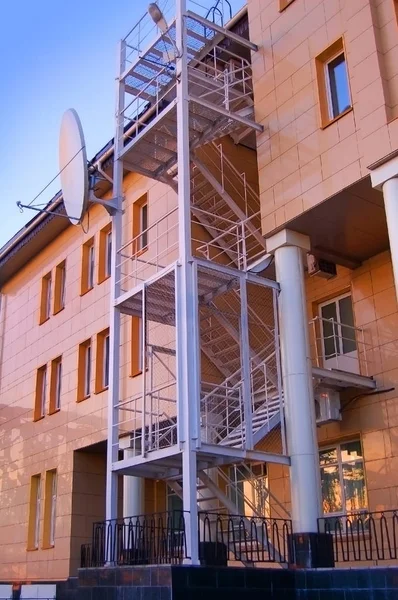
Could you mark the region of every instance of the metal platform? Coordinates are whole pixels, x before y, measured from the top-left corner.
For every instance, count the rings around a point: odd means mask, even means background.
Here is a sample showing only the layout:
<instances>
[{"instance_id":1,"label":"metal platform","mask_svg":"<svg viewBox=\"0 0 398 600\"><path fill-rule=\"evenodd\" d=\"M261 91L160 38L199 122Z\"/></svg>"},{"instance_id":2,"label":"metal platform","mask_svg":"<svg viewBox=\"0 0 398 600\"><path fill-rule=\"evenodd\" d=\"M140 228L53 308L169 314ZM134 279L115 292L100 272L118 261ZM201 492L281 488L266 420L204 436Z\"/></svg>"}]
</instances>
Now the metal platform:
<instances>
[{"instance_id":1,"label":"metal platform","mask_svg":"<svg viewBox=\"0 0 398 600\"><path fill-rule=\"evenodd\" d=\"M188 73L189 133L191 153L197 147L233 132L239 135L239 131L249 129L262 131L263 127L254 121L250 62L243 56L230 51L223 42L228 39L244 50L257 50L256 45L200 16L188 11L186 22L186 38ZM177 160L177 130L176 97L177 69L175 44L176 31L174 21L166 33L160 36L131 64L125 63L121 78L125 99L120 115L123 122L123 142L118 158L122 158L125 168L152 178L170 183L174 181L174 170Z\"/></svg>"}]
</instances>

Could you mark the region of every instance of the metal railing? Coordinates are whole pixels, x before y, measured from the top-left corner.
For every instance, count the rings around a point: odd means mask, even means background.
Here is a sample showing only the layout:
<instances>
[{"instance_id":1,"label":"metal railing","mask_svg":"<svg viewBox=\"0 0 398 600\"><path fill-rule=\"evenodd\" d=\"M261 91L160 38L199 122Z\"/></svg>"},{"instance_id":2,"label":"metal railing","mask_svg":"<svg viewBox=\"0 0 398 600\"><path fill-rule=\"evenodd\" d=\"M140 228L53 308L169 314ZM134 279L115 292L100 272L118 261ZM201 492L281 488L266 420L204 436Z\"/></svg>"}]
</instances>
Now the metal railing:
<instances>
[{"instance_id":1,"label":"metal railing","mask_svg":"<svg viewBox=\"0 0 398 600\"><path fill-rule=\"evenodd\" d=\"M333 536L334 559L336 563L345 562L381 561L398 559L398 509L372 512L363 511L342 516L331 516L318 519L318 530Z\"/></svg>"},{"instance_id":2,"label":"metal railing","mask_svg":"<svg viewBox=\"0 0 398 600\"><path fill-rule=\"evenodd\" d=\"M200 541L205 544L213 543L213 556L218 564L225 558L245 563L289 563L292 556L291 540L292 526L290 519L274 519L263 517L247 517L243 515L231 515L209 512L199 512L201 522L200 531Z\"/></svg>"},{"instance_id":3,"label":"metal railing","mask_svg":"<svg viewBox=\"0 0 398 600\"><path fill-rule=\"evenodd\" d=\"M94 523L92 543L83 545L81 549L81 567L99 567L108 563L120 566L127 565L162 564L180 564L188 556L185 529L185 515L182 510L123 518Z\"/></svg>"},{"instance_id":4,"label":"metal railing","mask_svg":"<svg viewBox=\"0 0 398 600\"><path fill-rule=\"evenodd\" d=\"M332 368L344 371L356 373L368 376L371 370L369 357L372 349L372 343L369 337L369 332L365 332L362 328L352 326L338 321L333 318L329 319L316 317L309 322L311 337L311 342L313 350L313 359L315 366L323 368Z\"/></svg>"},{"instance_id":5,"label":"metal railing","mask_svg":"<svg viewBox=\"0 0 398 600\"><path fill-rule=\"evenodd\" d=\"M186 512L181 511L173 511L111 520L94 523L92 542L81 546L81 568L100 567L106 564L119 566L153 564L180 564L188 557L185 523ZM292 528L290 519L274 519L262 517L249 517L208 512L200 512L198 516L199 548L199 555L201 562L209 562L209 553L214 564L227 563L228 559L245 563L288 563L291 556L291 536Z\"/></svg>"}]
</instances>

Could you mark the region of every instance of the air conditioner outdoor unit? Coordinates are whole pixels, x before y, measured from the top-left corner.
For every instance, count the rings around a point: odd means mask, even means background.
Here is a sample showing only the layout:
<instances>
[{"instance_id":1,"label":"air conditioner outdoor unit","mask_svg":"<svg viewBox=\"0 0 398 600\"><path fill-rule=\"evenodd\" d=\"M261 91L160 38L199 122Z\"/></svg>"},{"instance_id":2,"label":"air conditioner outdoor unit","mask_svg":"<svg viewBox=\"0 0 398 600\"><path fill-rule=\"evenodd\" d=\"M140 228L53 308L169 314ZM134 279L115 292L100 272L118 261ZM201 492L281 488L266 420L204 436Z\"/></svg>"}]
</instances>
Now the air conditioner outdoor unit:
<instances>
[{"instance_id":1,"label":"air conditioner outdoor unit","mask_svg":"<svg viewBox=\"0 0 398 600\"><path fill-rule=\"evenodd\" d=\"M325 260L317 258L313 254L307 253L307 262L308 274L311 276L318 276L327 279L334 277L337 273L336 266L335 264Z\"/></svg>"},{"instance_id":2,"label":"air conditioner outdoor unit","mask_svg":"<svg viewBox=\"0 0 398 600\"><path fill-rule=\"evenodd\" d=\"M317 424L323 424L335 421L340 421L342 417L340 411L341 407L340 400L340 395L338 391L330 388L318 388L314 393L315 404L316 420Z\"/></svg>"}]
</instances>

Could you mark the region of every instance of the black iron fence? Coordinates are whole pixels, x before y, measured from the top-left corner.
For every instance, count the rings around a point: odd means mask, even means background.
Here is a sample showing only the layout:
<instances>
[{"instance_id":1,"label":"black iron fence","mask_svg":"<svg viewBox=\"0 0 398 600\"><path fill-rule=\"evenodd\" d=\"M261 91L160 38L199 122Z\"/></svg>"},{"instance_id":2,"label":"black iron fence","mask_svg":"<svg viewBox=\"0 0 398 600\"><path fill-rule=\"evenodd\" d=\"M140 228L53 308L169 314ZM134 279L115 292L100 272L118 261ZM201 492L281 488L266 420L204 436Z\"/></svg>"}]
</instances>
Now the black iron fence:
<instances>
[{"instance_id":1,"label":"black iron fence","mask_svg":"<svg viewBox=\"0 0 398 600\"><path fill-rule=\"evenodd\" d=\"M333 536L334 559L336 563L341 562L353 562L394 560L398 559L398 510L387 510L389 511L366 512L351 513L344 516L334 516L318 519L318 530Z\"/></svg>"},{"instance_id":2,"label":"black iron fence","mask_svg":"<svg viewBox=\"0 0 398 600\"><path fill-rule=\"evenodd\" d=\"M261 517L250 517L242 515L233 515L209 512L200 512L199 520L200 560L204 559L204 553L210 551L215 564L222 564L226 559L238 561L245 563L288 563L292 556L291 539L292 527L290 519L277 519Z\"/></svg>"},{"instance_id":3,"label":"black iron fence","mask_svg":"<svg viewBox=\"0 0 398 600\"><path fill-rule=\"evenodd\" d=\"M186 512L174 511L94 523L93 528L92 543L81 545L81 567L99 567L107 563L121 565L166 564L180 564L188 557L185 522ZM288 562L290 553L291 520L273 519L201 512L198 519L199 537L199 556L202 564L226 564L229 559L247 563Z\"/></svg>"},{"instance_id":4,"label":"black iron fence","mask_svg":"<svg viewBox=\"0 0 398 600\"><path fill-rule=\"evenodd\" d=\"M180 564L184 558L188 558L185 530L185 517L183 512L178 511L163 513L158 513L94 523L93 530L92 543L83 545L81 549L81 567L91 567L102 566L107 563L119 565L170 564Z\"/></svg>"}]
</instances>

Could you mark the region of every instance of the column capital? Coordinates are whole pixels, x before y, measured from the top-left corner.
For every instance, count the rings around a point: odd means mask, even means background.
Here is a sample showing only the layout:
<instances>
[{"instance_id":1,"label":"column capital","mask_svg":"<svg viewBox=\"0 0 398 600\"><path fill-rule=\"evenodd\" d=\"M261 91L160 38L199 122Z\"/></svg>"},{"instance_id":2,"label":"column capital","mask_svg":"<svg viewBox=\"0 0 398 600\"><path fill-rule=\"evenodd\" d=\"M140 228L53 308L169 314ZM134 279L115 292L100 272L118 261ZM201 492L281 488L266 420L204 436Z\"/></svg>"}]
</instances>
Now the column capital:
<instances>
[{"instance_id":1,"label":"column capital","mask_svg":"<svg viewBox=\"0 0 398 600\"><path fill-rule=\"evenodd\" d=\"M308 252L311 248L310 239L307 235L301 234L292 230L288 229L283 229L266 240L267 253L274 253L278 248L286 246L294 246Z\"/></svg>"},{"instance_id":2,"label":"column capital","mask_svg":"<svg viewBox=\"0 0 398 600\"><path fill-rule=\"evenodd\" d=\"M385 157L381 160L374 163L368 167L370 172L372 187L381 191L384 184L389 180L394 178L398 178L398 152L394 150L394 152Z\"/></svg>"}]
</instances>

